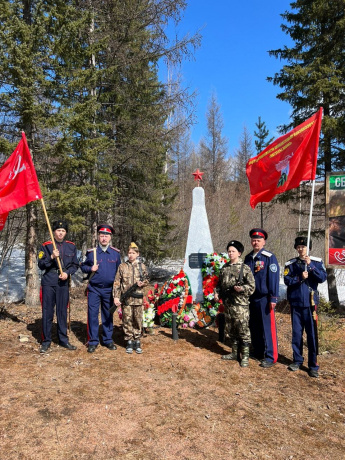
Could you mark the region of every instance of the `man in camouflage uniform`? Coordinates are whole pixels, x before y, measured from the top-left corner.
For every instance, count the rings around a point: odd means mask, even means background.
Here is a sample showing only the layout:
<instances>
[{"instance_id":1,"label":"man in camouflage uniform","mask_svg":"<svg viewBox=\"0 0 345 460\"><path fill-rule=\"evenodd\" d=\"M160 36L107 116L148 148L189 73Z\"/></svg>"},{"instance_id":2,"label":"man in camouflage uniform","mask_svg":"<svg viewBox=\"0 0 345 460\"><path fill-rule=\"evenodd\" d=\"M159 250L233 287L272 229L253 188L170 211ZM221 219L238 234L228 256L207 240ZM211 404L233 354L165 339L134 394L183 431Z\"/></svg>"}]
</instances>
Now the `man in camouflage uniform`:
<instances>
[{"instance_id":1,"label":"man in camouflage uniform","mask_svg":"<svg viewBox=\"0 0 345 460\"><path fill-rule=\"evenodd\" d=\"M229 332L230 341L232 348L232 353L222 356L222 359L229 360L238 360L239 343L241 345L241 359L240 363L241 367L247 367L249 363L249 346L251 340L249 326L249 296L255 291L255 282L254 277L249 267L245 265L240 257L244 250L244 246L239 241L233 240L227 244L227 250L230 261L221 268L219 279L219 295L223 301L225 308L225 319Z\"/></svg>"},{"instance_id":2,"label":"man in camouflage uniform","mask_svg":"<svg viewBox=\"0 0 345 460\"><path fill-rule=\"evenodd\" d=\"M143 287L148 284L148 277L146 268L139 257L139 251L135 242L130 244L128 254L128 260L120 265L115 278L113 289L114 302L116 306L122 305L124 338L127 343L126 348L126 352L130 354L135 350L138 355L142 353L140 338L142 334L143 314ZM128 298L121 303L121 296L127 295L126 293L135 283L138 287L132 292Z\"/></svg>"}]
</instances>

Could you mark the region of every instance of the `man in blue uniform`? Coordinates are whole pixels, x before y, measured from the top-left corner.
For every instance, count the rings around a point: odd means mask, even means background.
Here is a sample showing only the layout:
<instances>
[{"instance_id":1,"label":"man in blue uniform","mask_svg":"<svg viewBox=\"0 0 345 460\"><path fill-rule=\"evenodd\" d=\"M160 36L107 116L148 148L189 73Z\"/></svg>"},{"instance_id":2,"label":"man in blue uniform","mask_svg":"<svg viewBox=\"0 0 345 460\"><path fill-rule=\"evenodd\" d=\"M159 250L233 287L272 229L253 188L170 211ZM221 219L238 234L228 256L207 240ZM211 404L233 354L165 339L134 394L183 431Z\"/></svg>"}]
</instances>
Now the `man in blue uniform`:
<instances>
[{"instance_id":1,"label":"man in blue uniform","mask_svg":"<svg viewBox=\"0 0 345 460\"><path fill-rule=\"evenodd\" d=\"M68 230L68 224L63 220L53 222L52 227L56 248L54 249L52 241L46 241L41 247L38 256L38 265L40 270L44 271L41 282L42 314L42 342L40 350L41 354L47 352L52 340L51 331L54 314L54 307L56 304L57 328L59 345L69 350L74 350L77 348L69 343L67 333L67 311L69 300L69 288L68 277L72 275L78 270L79 266L77 255L77 251L74 243L64 240ZM57 258L60 258L62 269L62 273L59 272Z\"/></svg>"},{"instance_id":2,"label":"man in blue uniform","mask_svg":"<svg viewBox=\"0 0 345 460\"><path fill-rule=\"evenodd\" d=\"M303 330L305 329L307 335L309 376L317 378L319 366L317 363L317 342L316 331L314 327L313 314L319 301L317 292L318 284L324 282L327 278L327 274L322 259L307 255L307 237L296 237L294 247L298 253L298 257L291 259L285 264L284 277L284 282L287 286L287 298L291 307L292 335L293 363L288 366L288 370L297 371L303 363ZM310 250L312 244L310 240Z\"/></svg>"},{"instance_id":3,"label":"man in blue uniform","mask_svg":"<svg viewBox=\"0 0 345 460\"><path fill-rule=\"evenodd\" d=\"M113 296L112 292L115 276L118 268L121 262L120 255L120 251L110 245L112 235L115 230L109 225L106 224L97 226L98 238L99 244L97 248L87 250L85 261L81 265L81 270L89 275L88 292L88 321L87 325L88 341L88 352L93 353L96 349L99 343L99 308L101 305L102 333L102 341L104 346L111 350L116 350L116 346L113 341L113 315L108 311L113 305Z\"/></svg>"},{"instance_id":4,"label":"man in blue uniform","mask_svg":"<svg viewBox=\"0 0 345 460\"><path fill-rule=\"evenodd\" d=\"M264 249L265 243L268 236L265 230L258 228L254 228L249 233L253 250L245 258L244 263L248 265L251 269L255 279L255 292L250 298L250 313L249 326L251 334L251 339L253 351L253 356L261 361L260 367L269 368L275 365L278 357L278 345L276 327L275 314L274 310L279 296L279 265L275 255Z\"/></svg>"}]
</instances>

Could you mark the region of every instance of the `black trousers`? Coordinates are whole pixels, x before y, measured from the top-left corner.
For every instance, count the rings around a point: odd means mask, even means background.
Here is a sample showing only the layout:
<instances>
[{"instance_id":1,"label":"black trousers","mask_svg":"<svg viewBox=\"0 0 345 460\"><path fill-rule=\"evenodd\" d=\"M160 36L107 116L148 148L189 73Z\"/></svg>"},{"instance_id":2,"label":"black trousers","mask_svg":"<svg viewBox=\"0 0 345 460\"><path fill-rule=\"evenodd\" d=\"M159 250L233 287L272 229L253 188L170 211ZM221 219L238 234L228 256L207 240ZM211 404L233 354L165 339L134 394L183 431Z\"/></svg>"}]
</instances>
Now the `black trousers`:
<instances>
[{"instance_id":1,"label":"black trousers","mask_svg":"<svg viewBox=\"0 0 345 460\"><path fill-rule=\"evenodd\" d=\"M51 332L54 315L54 307L56 306L57 327L57 331L59 343L65 344L68 342L67 329L67 309L69 301L69 288L68 283L64 285L51 286L47 285L42 286L42 345L50 345L52 340L51 336Z\"/></svg>"}]
</instances>

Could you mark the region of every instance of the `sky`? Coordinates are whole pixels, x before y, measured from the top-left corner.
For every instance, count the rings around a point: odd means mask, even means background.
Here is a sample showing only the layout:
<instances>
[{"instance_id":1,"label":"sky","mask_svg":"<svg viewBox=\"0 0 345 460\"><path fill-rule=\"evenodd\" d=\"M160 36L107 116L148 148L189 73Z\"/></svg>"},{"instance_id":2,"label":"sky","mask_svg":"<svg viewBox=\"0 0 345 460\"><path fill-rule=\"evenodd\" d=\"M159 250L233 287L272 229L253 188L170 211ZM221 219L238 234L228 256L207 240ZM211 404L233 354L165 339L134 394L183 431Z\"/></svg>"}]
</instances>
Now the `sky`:
<instances>
[{"instance_id":1,"label":"sky","mask_svg":"<svg viewBox=\"0 0 345 460\"><path fill-rule=\"evenodd\" d=\"M279 137L277 127L288 122L291 111L290 105L275 98L282 89L266 81L267 76L272 76L282 68L283 62L268 55L268 50L277 49L292 43L290 37L280 29L280 25L284 22L280 14L286 11L291 11L290 0L248 0L244 1L222 0L187 0L188 6L177 29L178 34L182 36L188 32L192 34L201 28L202 40L200 48L195 51L195 61L184 61L181 68L183 86L197 92L196 105L196 123L192 129L192 141L197 144L206 133L206 109L213 91L216 95L224 121L223 135L228 138L229 154L233 155L235 149L239 147L239 141L245 125L252 137L259 117L264 121L271 137Z\"/></svg>"}]
</instances>

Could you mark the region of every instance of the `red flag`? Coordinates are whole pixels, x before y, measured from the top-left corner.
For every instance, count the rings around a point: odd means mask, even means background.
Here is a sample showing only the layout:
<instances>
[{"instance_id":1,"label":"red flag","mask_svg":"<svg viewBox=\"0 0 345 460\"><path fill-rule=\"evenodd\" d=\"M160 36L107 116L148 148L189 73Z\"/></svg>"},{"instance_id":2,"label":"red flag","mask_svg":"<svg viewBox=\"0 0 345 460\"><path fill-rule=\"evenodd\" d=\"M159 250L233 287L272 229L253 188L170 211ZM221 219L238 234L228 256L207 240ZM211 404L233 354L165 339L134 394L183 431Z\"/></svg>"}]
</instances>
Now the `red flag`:
<instances>
[{"instance_id":1,"label":"red flag","mask_svg":"<svg viewBox=\"0 0 345 460\"><path fill-rule=\"evenodd\" d=\"M249 160L246 167L246 171L250 187L250 206L255 209L256 204L260 202L269 202L276 195L291 189L298 187L301 181L310 180L314 180L316 174L317 158L322 118L322 107L315 115L314 115L288 133L280 137L267 147L255 157Z\"/></svg>"},{"instance_id":2,"label":"red flag","mask_svg":"<svg viewBox=\"0 0 345 460\"><path fill-rule=\"evenodd\" d=\"M23 206L32 201L37 200L42 198L42 196L36 173L24 132L22 132L22 138L15 150L0 169L0 231L4 227L9 211Z\"/></svg>"}]
</instances>

